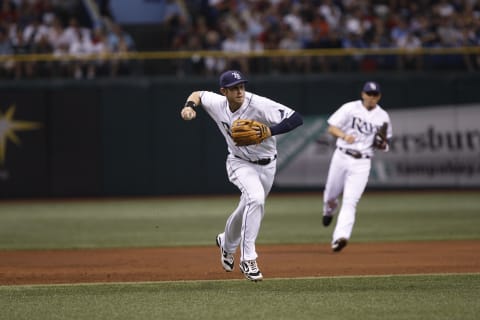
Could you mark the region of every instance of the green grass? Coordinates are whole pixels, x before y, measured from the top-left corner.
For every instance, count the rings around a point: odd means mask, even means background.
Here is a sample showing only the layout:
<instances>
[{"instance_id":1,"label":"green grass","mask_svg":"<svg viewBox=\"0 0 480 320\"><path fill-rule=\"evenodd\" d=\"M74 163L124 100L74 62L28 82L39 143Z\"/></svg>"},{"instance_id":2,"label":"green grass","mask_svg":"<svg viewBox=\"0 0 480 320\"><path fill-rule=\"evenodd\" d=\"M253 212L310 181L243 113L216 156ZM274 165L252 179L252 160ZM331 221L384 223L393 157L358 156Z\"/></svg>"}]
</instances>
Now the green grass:
<instances>
[{"instance_id":1,"label":"green grass","mask_svg":"<svg viewBox=\"0 0 480 320\"><path fill-rule=\"evenodd\" d=\"M221 319L240 318L263 319L379 319L464 320L477 319L480 311L480 274L460 275L431 275L317 278L311 279L268 279L258 284L243 280L62 285L0 286L0 319L141 319ZM213 245L213 237L222 229L229 214L237 204L238 196L212 197L84 200L72 201L0 201L0 250L75 248L176 246L187 245ZM404 193L365 193L358 207L357 219L352 238L357 242L466 239L480 239L480 201L477 192L444 192ZM333 229L321 226L322 199L319 195L273 195L267 200L266 213L258 241L259 244L282 243L328 243Z\"/></svg>"},{"instance_id":2,"label":"green grass","mask_svg":"<svg viewBox=\"0 0 480 320\"><path fill-rule=\"evenodd\" d=\"M267 319L340 319L344 320L371 319L383 319L462 320L477 319L480 311L480 301L477 296L480 289L480 275L435 275L429 276L342 277L334 278L299 279L271 279L258 283L237 280L233 281L206 281L118 284L32 286L20 286L0 287L0 319L196 319L228 319L232 318Z\"/></svg>"},{"instance_id":3,"label":"green grass","mask_svg":"<svg viewBox=\"0 0 480 320\"><path fill-rule=\"evenodd\" d=\"M84 200L72 201L0 201L0 249L36 249L122 247L142 247L196 245L211 245L213 237L224 228L225 221L237 204L238 196L211 197ZM384 193L366 193L359 203L356 224L351 238L358 242L460 239L480 239L480 201L477 192L437 193L433 192L416 194L388 192ZM266 212L258 240L258 244L285 243L329 243L333 228L324 228L321 224L322 199L320 194L273 195L267 199Z\"/></svg>"}]
</instances>

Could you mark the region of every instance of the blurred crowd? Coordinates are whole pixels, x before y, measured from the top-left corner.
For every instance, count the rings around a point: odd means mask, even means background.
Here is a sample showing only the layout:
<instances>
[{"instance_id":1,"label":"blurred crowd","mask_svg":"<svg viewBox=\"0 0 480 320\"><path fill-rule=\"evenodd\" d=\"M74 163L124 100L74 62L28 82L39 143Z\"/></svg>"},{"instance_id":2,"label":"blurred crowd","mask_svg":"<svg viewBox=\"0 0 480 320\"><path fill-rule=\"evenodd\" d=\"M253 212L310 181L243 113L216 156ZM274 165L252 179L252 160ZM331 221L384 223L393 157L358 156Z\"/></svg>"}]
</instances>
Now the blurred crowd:
<instances>
[{"instance_id":1,"label":"blurred crowd","mask_svg":"<svg viewBox=\"0 0 480 320\"><path fill-rule=\"evenodd\" d=\"M0 56L5 55L20 55L37 54L54 55L55 59L44 58L39 61L27 58L20 61L9 59L0 62L0 78L14 79L27 78L67 77L80 78L94 78L98 76L113 76L130 72L128 61L120 59L105 59L108 54L114 55L135 50L135 41L121 26L110 19L107 13L103 13L105 23L96 24L86 11L81 0L0 0ZM76 59L67 59L68 55Z\"/></svg>"},{"instance_id":2,"label":"blurred crowd","mask_svg":"<svg viewBox=\"0 0 480 320\"><path fill-rule=\"evenodd\" d=\"M296 50L300 49L387 48L400 48L408 51L423 48L479 47L480 41L480 1L475 0L320 0L184 0L188 15L172 17L169 22L170 48L176 50L220 50L232 52L260 52L267 49ZM427 56L412 54L399 56L386 55L341 57L274 57L268 60L239 58L231 59L192 59L178 68L180 72L216 73L232 65L245 71L283 72L338 71L393 69L420 70L424 68L459 68L465 70L478 70L480 66L479 54Z\"/></svg>"},{"instance_id":3,"label":"blurred crowd","mask_svg":"<svg viewBox=\"0 0 480 320\"><path fill-rule=\"evenodd\" d=\"M478 48L480 44L480 0L258 0L165 0L164 19L157 24L163 39L151 39L162 44L161 51L192 51L191 59L167 60L175 74L215 75L228 68L236 68L248 73L289 73L386 70L426 70L451 69L471 71L480 70L480 55L476 52L435 55L414 54L417 48L448 48L467 47ZM15 54L53 54L57 59L31 60L0 60L0 78L70 77L77 78L89 78L127 74L131 72L132 60L105 58L137 50L142 51L132 36L110 16L108 1L94 0L101 12L103 24L93 23L81 0L0 0L0 57ZM404 49L407 54L303 55L258 55L251 57L236 55L227 58L196 55L192 52L213 50L231 53L260 53L266 50L333 49L341 50L355 48L386 49L391 48ZM79 59L62 59L70 54ZM88 59L93 54L99 58Z\"/></svg>"}]
</instances>

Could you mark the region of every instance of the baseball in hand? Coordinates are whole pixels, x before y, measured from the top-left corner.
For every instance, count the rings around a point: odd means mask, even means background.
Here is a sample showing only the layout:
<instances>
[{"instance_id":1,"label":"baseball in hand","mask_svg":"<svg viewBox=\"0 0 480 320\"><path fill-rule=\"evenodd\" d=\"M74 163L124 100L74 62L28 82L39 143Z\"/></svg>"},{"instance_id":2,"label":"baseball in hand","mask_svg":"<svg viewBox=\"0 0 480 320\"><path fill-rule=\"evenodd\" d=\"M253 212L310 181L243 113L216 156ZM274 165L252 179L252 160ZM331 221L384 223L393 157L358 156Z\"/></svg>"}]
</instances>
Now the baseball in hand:
<instances>
[{"instance_id":1,"label":"baseball in hand","mask_svg":"<svg viewBox=\"0 0 480 320\"><path fill-rule=\"evenodd\" d=\"M182 108L181 115L184 120L191 120L195 118L196 116L196 112L189 107L187 107L183 109Z\"/></svg>"}]
</instances>

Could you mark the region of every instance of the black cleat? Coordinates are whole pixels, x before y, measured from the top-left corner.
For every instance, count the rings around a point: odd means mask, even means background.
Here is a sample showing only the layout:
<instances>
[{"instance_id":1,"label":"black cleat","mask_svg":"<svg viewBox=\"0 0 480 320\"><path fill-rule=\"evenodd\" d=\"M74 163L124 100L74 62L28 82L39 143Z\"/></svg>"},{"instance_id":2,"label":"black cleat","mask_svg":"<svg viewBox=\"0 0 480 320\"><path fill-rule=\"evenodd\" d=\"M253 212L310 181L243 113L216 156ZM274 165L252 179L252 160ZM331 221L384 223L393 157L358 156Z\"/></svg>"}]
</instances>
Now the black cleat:
<instances>
[{"instance_id":1,"label":"black cleat","mask_svg":"<svg viewBox=\"0 0 480 320\"><path fill-rule=\"evenodd\" d=\"M336 240L335 240L333 244L332 243L332 248L333 252L339 252L347 245L348 241L348 240L344 238L340 238Z\"/></svg>"},{"instance_id":2,"label":"black cleat","mask_svg":"<svg viewBox=\"0 0 480 320\"><path fill-rule=\"evenodd\" d=\"M322 221L324 226L326 227L330 225L333 219L333 216L323 216L323 220Z\"/></svg>"},{"instance_id":3,"label":"black cleat","mask_svg":"<svg viewBox=\"0 0 480 320\"><path fill-rule=\"evenodd\" d=\"M240 269L246 278L247 279L255 282L263 280L263 276L258 267L256 260L250 260L248 261L242 261L240 264Z\"/></svg>"}]
</instances>

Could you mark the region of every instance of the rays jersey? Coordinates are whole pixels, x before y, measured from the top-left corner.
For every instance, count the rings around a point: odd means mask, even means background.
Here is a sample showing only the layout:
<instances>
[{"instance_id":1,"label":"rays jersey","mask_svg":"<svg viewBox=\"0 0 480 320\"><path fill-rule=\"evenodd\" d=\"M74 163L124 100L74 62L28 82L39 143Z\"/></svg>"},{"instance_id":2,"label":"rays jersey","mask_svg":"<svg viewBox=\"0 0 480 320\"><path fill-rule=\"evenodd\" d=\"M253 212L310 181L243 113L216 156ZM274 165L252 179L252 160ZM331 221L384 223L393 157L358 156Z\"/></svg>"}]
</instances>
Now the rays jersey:
<instances>
[{"instance_id":1,"label":"rays jersey","mask_svg":"<svg viewBox=\"0 0 480 320\"><path fill-rule=\"evenodd\" d=\"M336 144L337 147L348 149L354 149L361 152L363 155L373 156L373 150L372 145L375 134L384 122L388 122L387 138L392 138L392 127L388 113L377 104L375 108L371 110L367 110L363 105L361 100L356 100L344 104L327 119L328 124L339 128L346 134L355 136L356 140L351 145L342 139L337 139Z\"/></svg>"},{"instance_id":2,"label":"rays jersey","mask_svg":"<svg viewBox=\"0 0 480 320\"><path fill-rule=\"evenodd\" d=\"M238 119L253 119L261 122L270 127L279 123L284 119L289 117L295 112L290 108L270 99L246 91L244 102L240 108L232 113L229 108L227 100L225 96L209 91L200 91L201 104L206 111L215 122L225 138L228 146L229 153L244 159L254 161L266 158L273 158L277 152L275 135L256 145L237 147L231 137L231 126L234 121Z\"/></svg>"}]
</instances>

